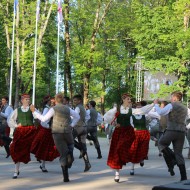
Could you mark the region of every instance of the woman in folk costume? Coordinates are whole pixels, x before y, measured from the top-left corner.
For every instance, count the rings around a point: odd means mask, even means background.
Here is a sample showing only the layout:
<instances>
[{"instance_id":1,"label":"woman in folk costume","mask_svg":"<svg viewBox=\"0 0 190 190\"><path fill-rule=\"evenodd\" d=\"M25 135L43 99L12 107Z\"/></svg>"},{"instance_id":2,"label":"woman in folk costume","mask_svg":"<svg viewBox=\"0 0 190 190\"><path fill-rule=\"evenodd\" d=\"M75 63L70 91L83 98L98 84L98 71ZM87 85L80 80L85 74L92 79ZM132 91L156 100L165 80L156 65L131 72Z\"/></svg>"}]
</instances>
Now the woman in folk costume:
<instances>
[{"instance_id":1,"label":"woman in folk costume","mask_svg":"<svg viewBox=\"0 0 190 190\"><path fill-rule=\"evenodd\" d=\"M41 124L38 128L38 131L33 142L32 143L31 149L31 153L33 153L37 159L37 160L41 160L41 163L40 168L42 171L43 172L48 172L48 171L45 166L45 161L52 161L56 158L59 157L59 154L55 146L52 135L51 129L49 129L49 126L50 120L49 120L45 122L41 122ZM45 96L43 100L43 115L45 115L48 111L50 108L51 100L50 96Z\"/></svg>"},{"instance_id":2,"label":"woman in folk costume","mask_svg":"<svg viewBox=\"0 0 190 190\"><path fill-rule=\"evenodd\" d=\"M26 164L31 160L30 155L30 151L31 145L36 135L36 128L34 125L34 118L31 111L29 107L30 101L30 97L28 94L24 94L21 96L21 100L22 106L14 110L10 118L8 123L10 127L15 128L15 130L13 136L13 140L11 144L10 145L10 154L15 164L15 171L13 177L14 180L18 177L19 173L20 162L22 162Z\"/></svg>"},{"instance_id":3,"label":"woman in folk costume","mask_svg":"<svg viewBox=\"0 0 190 190\"><path fill-rule=\"evenodd\" d=\"M115 130L114 130L112 138L109 152L108 156L107 165L111 167L113 169L115 169L115 179L114 177L115 182L119 182L120 178L119 174L119 170L122 169L122 166L129 162L130 162L130 158L129 151L133 142L135 138L135 134L134 129L132 126L132 114L144 114L148 112L153 108L154 104L149 105L145 106L142 108L135 109L131 108L131 96L126 93L121 96L122 101L121 106L118 108L114 108L108 111L104 116L104 121L107 123L111 124L115 123Z\"/></svg>"},{"instance_id":4,"label":"woman in folk costume","mask_svg":"<svg viewBox=\"0 0 190 190\"><path fill-rule=\"evenodd\" d=\"M135 131L135 139L133 142L129 151L130 155L130 162L132 162L132 166L131 168L130 175L134 175L134 168L135 164L140 163L140 166L143 167L144 165L144 161L147 157L148 155L150 136L150 134L146 126L146 119L145 115L141 115L137 114L136 115L132 115L134 129ZM146 103L145 101L141 101L136 104L136 108L141 108L141 107L146 105Z\"/></svg>"}]
</instances>

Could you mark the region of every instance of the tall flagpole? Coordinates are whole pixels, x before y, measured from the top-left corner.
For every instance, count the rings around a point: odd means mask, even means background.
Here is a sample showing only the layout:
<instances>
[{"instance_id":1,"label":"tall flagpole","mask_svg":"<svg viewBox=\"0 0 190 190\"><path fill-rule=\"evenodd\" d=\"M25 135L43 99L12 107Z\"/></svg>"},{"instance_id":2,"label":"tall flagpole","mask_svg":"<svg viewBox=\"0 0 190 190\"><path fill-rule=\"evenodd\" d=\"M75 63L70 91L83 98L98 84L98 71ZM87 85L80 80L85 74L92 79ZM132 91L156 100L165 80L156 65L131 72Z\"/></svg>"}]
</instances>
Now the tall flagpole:
<instances>
[{"instance_id":1,"label":"tall flagpole","mask_svg":"<svg viewBox=\"0 0 190 190\"><path fill-rule=\"evenodd\" d=\"M56 68L57 66L56 73L56 95L59 91L59 83L58 85L59 81L59 38L60 28L60 24L58 21L58 29L57 44L57 64ZM59 18L59 14L58 12L58 16Z\"/></svg>"},{"instance_id":2,"label":"tall flagpole","mask_svg":"<svg viewBox=\"0 0 190 190\"><path fill-rule=\"evenodd\" d=\"M11 56L11 60L10 75L10 81L9 96L9 105L12 105L12 86L13 70L13 66L14 50L14 46L15 30L15 23L16 11L18 3L18 1L16 0L14 2L14 11L13 24L12 39L12 43Z\"/></svg>"},{"instance_id":3,"label":"tall flagpole","mask_svg":"<svg viewBox=\"0 0 190 190\"><path fill-rule=\"evenodd\" d=\"M62 12L61 0L58 0L58 16L57 14L58 18L58 30L57 34L58 32L57 36L58 34L57 39L57 64L56 68L57 66L56 73L56 95L59 91L59 47L60 31L60 25L63 19Z\"/></svg>"},{"instance_id":4,"label":"tall flagpole","mask_svg":"<svg viewBox=\"0 0 190 190\"><path fill-rule=\"evenodd\" d=\"M35 41L34 56L34 64L33 79L33 88L32 101L33 106L35 103L35 91L36 75L36 63L37 47L37 40L38 24L39 14L40 4L40 0L37 0L36 15L36 24L35 37Z\"/></svg>"}]
</instances>

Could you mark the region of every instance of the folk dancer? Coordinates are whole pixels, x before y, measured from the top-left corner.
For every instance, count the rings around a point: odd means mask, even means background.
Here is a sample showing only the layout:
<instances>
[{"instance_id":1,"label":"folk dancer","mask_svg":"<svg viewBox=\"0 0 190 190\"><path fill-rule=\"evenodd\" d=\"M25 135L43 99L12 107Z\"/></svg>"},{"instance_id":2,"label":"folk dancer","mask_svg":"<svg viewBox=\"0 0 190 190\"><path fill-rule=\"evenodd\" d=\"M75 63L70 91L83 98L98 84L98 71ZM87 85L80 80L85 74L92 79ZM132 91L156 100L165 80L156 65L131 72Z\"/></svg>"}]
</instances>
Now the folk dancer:
<instances>
[{"instance_id":1,"label":"folk dancer","mask_svg":"<svg viewBox=\"0 0 190 190\"><path fill-rule=\"evenodd\" d=\"M83 101L83 99L81 95L75 95L73 98L73 103L75 107L75 111L80 115L80 118L76 125L74 126L73 131L73 135L74 139L78 138L78 141L74 140L75 146L75 148L79 149L82 157L84 161L85 165L85 167L84 172L88 171L91 167L91 164L90 164L87 152L86 140L87 134L87 130L85 120L86 115L86 111L82 103Z\"/></svg>"},{"instance_id":2,"label":"folk dancer","mask_svg":"<svg viewBox=\"0 0 190 190\"><path fill-rule=\"evenodd\" d=\"M132 115L135 114L143 115L147 113L153 108L154 104L148 105L137 109L131 108L131 97L129 94L125 93L121 96L121 105L117 108L113 108L107 112L104 116L104 120L105 122L116 126L112 136L111 143L108 156L107 165L111 167L113 169L115 169L115 179L114 177L115 182L119 182L120 178L119 174L119 170L123 168L121 167L130 161L130 149L133 142L135 138L135 134L134 129L132 125Z\"/></svg>"},{"instance_id":3,"label":"folk dancer","mask_svg":"<svg viewBox=\"0 0 190 190\"><path fill-rule=\"evenodd\" d=\"M67 182L71 181L69 179L68 168L71 168L73 160L74 160L73 156L74 142L72 132L72 127L74 127L80 118L78 113L77 113L73 110L67 106L63 105L63 96L61 93L57 93L55 97L55 106L49 109L49 111L44 116L35 111L35 109L34 105L31 105L30 108L33 113L34 116L43 122L47 121L48 120L53 117L53 121L50 127L51 127L53 137L55 145L60 155L60 156L59 160L61 165L63 176L63 182ZM71 122L71 117L73 118Z\"/></svg>"},{"instance_id":4,"label":"folk dancer","mask_svg":"<svg viewBox=\"0 0 190 190\"><path fill-rule=\"evenodd\" d=\"M9 137L10 131L10 129L7 122L8 122L9 119L12 112L13 112L13 108L7 104L9 100L7 96L3 96L5 97L2 97L1 102L2 103L0 113L0 141L1 139L0 145L4 146L6 153L7 153L6 157L7 159L10 155L10 151L9 146L12 140L13 139Z\"/></svg>"},{"instance_id":5,"label":"folk dancer","mask_svg":"<svg viewBox=\"0 0 190 190\"><path fill-rule=\"evenodd\" d=\"M43 172L48 172L48 171L45 166L45 162L48 161L52 161L58 157L59 157L59 153L56 148L53 139L51 129L49 128L51 120L51 118L49 121L39 123L42 124L38 127L36 136L32 143L31 148L31 153L33 153L37 159L37 160L41 160L41 163L40 168L42 171ZM43 99L43 111L42 115L44 115L49 111L51 102L50 100L51 100L50 96L45 96Z\"/></svg>"},{"instance_id":6,"label":"folk dancer","mask_svg":"<svg viewBox=\"0 0 190 190\"><path fill-rule=\"evenodd\" d=\"M92 100L92 101L89 102L89 116L86 117L90 119L87 119L86 124L87 122L87 135L88 133L87 138L88 140L92 140L97 151L98 156L97 159L101 159L102 157L100 146L98 139L97 132L97 128L98 112L96 110L95 105L96 107L96 102Z\"/></svg>"},{"instance_id":7,"label":"folk dancer","mask_svg":"<svg viewBox=\"0 0 190 190\"><path fill-rule=\"evenodd\" d=\"M11 144L10 145L10 154L15 164L15 169L13 177L13 179L17 179L18 176L20 172L19 170L20 166L20 162L22 162L26 164L31 160L30 155L30 151L31 145L35 137L36 133L36 128L34 125L34 118L31 111L29 107L30 100L30 96L28 94L24 94L21 96L21 100L22 106L14 110L10 118L8 123L10 127L14 128L13 140Z\"/></svg>"},{"instance_id":8,"label":"folk dancer","mask_svg":"<svg viewBox=\"0 0 190 190\"><path fill-rule=\"evenodd\" d=\"M131 156L130 157L130 162L132 162L132 166L131 168L130 175L134 175L134 165L140 163L140 166L143 167L144 165L144 161L147 157L148 155L150 136L150 134L146 126L146 119L145 115L134 114L136 115L132 115L132 120L134 128L135 135L135 139L133 142L129 151ZM136 104L136 108L140 108L143 106L140 101Z\"/></svg>"},{"instance_id":9,"label":"folk dancer","mask_svg":"<svg viewBox=\"0 0 190 190\"><path fill-rule=\"evenodd\" d=\"M167 115L167 127L164 133L159 140L158 145L159 150L163 153L163 156L168 167L168 171L169 171L171 176L175 175L174 171L174 167L176 163L179 168L180 173L181 177L181 181L186 180L187 180L186 170L184 157L183 157L182 153L185 137L186 125L185 123L187 115L187 107L183 105L181 101L183 96L181 92L177 91L176 91L171 94L171 103L167 104L164 108L161 108L158 104L158 100L154 100L155 106L156 111L161 115ZM174 151L172 151L168 146L172 143Z\"/></svg>"}]
</instances>

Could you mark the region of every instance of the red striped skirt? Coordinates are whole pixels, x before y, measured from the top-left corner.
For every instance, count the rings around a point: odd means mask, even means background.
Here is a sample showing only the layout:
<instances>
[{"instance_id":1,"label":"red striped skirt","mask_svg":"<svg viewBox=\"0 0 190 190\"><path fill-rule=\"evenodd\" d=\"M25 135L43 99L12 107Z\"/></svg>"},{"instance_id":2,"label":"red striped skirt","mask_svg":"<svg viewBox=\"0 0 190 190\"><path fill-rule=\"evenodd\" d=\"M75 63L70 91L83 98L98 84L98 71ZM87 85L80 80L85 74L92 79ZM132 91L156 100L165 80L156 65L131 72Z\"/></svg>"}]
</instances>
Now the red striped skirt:
<instances>
[{"instance_id":1,"label":"red striped skirt","mask_svg":"<svg viewBox=\"0 0 190 190\"><path fill-rule=\"evenodd\" d=\"M31 149L31 153L33 153L37 159L47 161L52 161L56 158L59 157L59 153L56 148L54 143L51 131L51 129L47 129L42 127L42 126L37 127L39 128L34 140L32 143Z\"/></svg>"},{"instance_id":2,"label":"red striped skirt","mask_svg":"<svg viewBox=\"0 0 190 190\"><path fill-rule=\"evenodd\" d=\"M30 155L30 153L31 145L36 135L36 127L32 126L28 126L26 127L19 127L15 129L13 136L13 140L11 144L10 145L10 154L12 158L15 163L20 162L27 163L31 160Z\"/></svg>"},{"instance_id":3,"label":"red striped skirt","mask_svg":"<svg viewBox=\"0 0 190 190\"><path fill-rule=\"evenodd\" d=\"M5 130L6 137L7 135L9 138L10 132L10 128L7 126ZM0 135L0 146L4 146L4 143L1 138L1 133Z\"/></svg>"},{"instance_id":4,"label":"red striped skirt","mask_svg":"<svg viewBox=\"0 0 190 190\"><path fill-rule=\"evenodd\" d=\"M150 134L148 130L136 130L135 133L135 139L130 149L130 153L131 157L130 162L135 163L141 163L139 162L143 160L147 157L148 153L149 147Z\"/></svg>"},{"instance_id":5,"label":"red striped skirt","mask_svg":"<svg viewBox=\"0 0 190 190\"><path fill-rule=\"evenodd\" d=\"M125 127L119 127L114 130L112 138L109 152L108 156L107 165L114 169L121 169L123 165L126 165L126 163L130 162L130 158L129 151L132 144L135 138L135 135L133 127L129 126Z\"/></svg>"}]
</instances>

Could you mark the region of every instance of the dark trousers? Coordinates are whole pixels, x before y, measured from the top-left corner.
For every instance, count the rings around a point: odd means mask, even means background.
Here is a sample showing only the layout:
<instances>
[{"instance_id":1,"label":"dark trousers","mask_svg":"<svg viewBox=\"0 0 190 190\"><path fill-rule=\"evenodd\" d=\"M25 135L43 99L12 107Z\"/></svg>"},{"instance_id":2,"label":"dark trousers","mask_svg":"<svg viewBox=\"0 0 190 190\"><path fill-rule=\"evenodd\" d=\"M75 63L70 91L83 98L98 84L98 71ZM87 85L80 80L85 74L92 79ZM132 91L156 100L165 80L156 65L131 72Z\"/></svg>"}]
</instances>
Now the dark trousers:
<instances>
[{"instance_id":1,"label":"dark trousers","mask_svg":"<svg viewBox=\"0 0 190 190\"><path fill-rule=\"evenodd\" d=\"M167 147L172 143L173 144L173 148L177 165L184 165L185 163L184 158L182 154L183 147L185 138L185 132L176 131L166 130L162 136L161 137L159 141L158 146L159 150L161 151Z\"/></svg>"},{"instance_id":2,"label":"dark trousers","mask_svg":"<svg viewBox=\"0 0 190 190\"><path fill-rule=\"evenodd\" d=\"M97 135L97 126L89 127L88 125L87 130L87 135L88 133L87 138L88 140L92 140L94 143L96 149L100 148L100 146Z\"/></svg>"},{"instance_id":3,"label":"dark trousers","mask_svg":"<svg viewBox=\"0 0 190 190\"><path fill-rule=\"evenodd\" d=\"M72 133L71 132L69 133L54 133L53 136L54 142L57 149L60 154L60 158L59 159L61 166L65 167L66 166L68 165L67 161L67 157L69 153L73 155L74 144L73 137Z\"/></svg>"},{"instance_id":4,"label":"dark trousers","mask_svg":"<svg viewBox=\"0 0 190 190\"><path fill-rule=\"evenodd\" d=\"M80 150L83 154L87 152L86 141L87 135L87 131L86 127L82 126L78 127L80 126L76 126L73 130L73 136L74 140L76 138L78 139L78 143L76 140L74 141L75 147L76 148Z\"/></svg>"}]
</instances>

